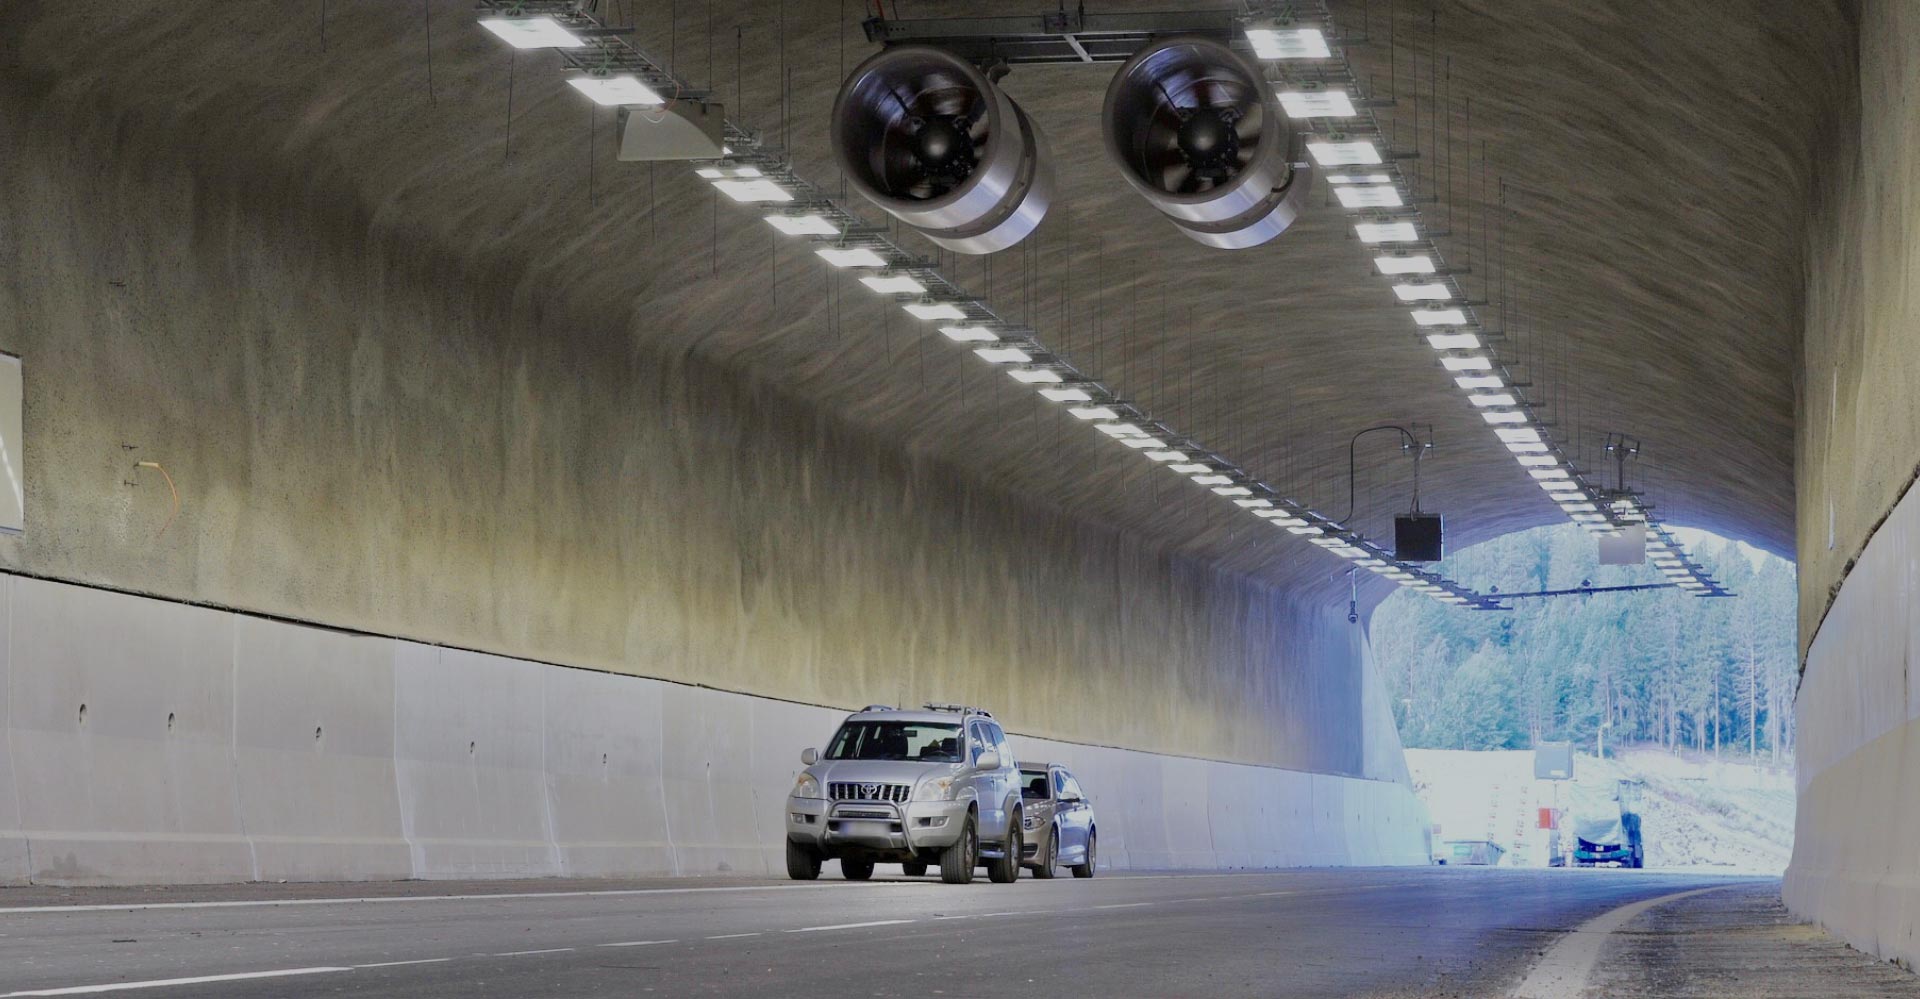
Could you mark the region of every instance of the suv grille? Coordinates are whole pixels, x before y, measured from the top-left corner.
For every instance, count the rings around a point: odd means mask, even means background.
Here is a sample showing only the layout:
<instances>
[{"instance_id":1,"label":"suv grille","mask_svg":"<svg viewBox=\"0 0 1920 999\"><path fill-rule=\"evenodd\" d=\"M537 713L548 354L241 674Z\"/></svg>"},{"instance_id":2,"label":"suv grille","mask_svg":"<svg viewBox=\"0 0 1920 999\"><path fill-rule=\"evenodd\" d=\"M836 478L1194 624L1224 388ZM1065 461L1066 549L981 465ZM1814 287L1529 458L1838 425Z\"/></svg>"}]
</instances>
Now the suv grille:
<instances>
[{"instance_id":1,"label":"suv grille","mask_svg":"<svg viewBox=\"0 0 1920 999\"><path fill-rule=\"evenodd\" d=\"M900 803L908 801L911 793L911 785L904 784L861 782L828 782L829 797L834 800L853 801L882 801Z\"/></svg>"}]
</instances>

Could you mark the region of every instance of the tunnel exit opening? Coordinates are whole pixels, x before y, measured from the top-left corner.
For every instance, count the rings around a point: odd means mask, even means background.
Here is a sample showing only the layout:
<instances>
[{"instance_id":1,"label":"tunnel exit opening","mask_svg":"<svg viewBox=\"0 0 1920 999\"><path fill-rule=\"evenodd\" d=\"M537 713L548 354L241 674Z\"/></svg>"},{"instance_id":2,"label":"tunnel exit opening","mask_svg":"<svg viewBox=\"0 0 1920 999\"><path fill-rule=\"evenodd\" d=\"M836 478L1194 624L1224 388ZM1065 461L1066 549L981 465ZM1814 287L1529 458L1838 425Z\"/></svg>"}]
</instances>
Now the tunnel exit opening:
<instances>
[{"instance_id":1,"label":"tunnel exit opening","mask_svg":"<svg viewBox=\"0 0 1920 999\"><path fill-rule=\"evenodd\" d=\"M1573 524L1512 533L1454 553L1442 567L1449 576L1483 591L1568 594L1513 602L1509 611L1467 612L1396 593L1380 603L1368 624L1373 653L1419 791L1435 818L1437 856L1459 843L1488 844L1473 856L1506 866L1569 862L1574 805L1600 786L1617 802L1620 785L1646 800L1648 866L1701 866L1778 874L1790 857L1793 825L1793 700L1797 679L1794 566L1785 560L1705 532L1681 531L1696 558L1737 596L1706 600L1672 588L1630 589L1650 582L1646 568L1602 566L1592 538ZM1532 766L1536 749L1563 744L1571 749L1574 774L1567 782L1539 779Z\"/></svg>"}]
</instances>

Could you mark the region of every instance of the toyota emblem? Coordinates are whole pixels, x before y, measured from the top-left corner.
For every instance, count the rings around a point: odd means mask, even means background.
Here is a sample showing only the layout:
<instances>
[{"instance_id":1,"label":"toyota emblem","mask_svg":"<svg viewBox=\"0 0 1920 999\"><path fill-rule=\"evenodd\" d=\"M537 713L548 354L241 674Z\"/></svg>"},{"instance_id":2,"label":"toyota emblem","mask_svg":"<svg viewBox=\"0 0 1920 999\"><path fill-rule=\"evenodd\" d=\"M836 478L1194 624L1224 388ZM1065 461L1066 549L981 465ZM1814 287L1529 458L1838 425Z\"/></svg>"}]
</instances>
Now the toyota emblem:
<instances>
[{"instance_id":1,"label":"toyota emblem","mask_svg":"<svg viewBox=\"0 0 1920 999\"><path fill-rule=\"evenodd\" d=\"M878 798L879 785L876 783L866 783L862 785L863 794L868 798Z\"/></svg>"}]
</instances>

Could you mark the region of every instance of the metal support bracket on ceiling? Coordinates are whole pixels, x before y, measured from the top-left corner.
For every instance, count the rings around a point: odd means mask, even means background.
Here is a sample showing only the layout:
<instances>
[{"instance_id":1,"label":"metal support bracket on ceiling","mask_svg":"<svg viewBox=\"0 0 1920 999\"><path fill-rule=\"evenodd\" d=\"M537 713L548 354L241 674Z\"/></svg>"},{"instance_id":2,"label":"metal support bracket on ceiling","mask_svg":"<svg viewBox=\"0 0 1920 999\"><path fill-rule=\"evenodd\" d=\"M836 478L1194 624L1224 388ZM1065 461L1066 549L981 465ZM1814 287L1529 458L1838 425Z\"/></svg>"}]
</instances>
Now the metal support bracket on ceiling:
<instances>
[{"instance_id":1,"label":"metal support bracket on ceiling","mask_svg":"<svg viewBox=\"0 0 1920 999\"><path fill-rule=\"evenodd\" d=\"M1179 35L1206 37L1242 48L1247 47L1238 26L1243 14L1235 9L1116 13L1089 13L1082 7L1027 16L906 19L868 18L862 23L869 41L885 45L921 44L940 48L982 65L1121 63L1154 39Z\"/></svg>"}]
</instances>

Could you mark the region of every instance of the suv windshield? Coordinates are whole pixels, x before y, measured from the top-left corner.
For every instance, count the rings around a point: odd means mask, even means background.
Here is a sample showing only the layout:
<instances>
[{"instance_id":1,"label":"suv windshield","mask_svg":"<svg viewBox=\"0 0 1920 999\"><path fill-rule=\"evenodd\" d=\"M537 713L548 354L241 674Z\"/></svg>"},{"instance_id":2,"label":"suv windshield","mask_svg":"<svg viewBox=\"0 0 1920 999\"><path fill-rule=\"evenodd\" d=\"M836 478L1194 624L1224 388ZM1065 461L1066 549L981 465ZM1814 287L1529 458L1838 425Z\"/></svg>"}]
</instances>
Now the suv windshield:
<instances>
[{"instance_id":1,"label":"suv windshield","mask_svg":"<svg viewBox=\"0 0 1920 999\"><path fill-rule=\"evenodd\" d=\"M921 722L856 721L844 724L834 737L825 755L829 760L897 760L952 763L961 762L959 725Z\"/></svg>"}]
</instances>

